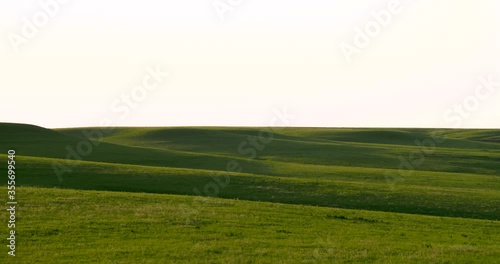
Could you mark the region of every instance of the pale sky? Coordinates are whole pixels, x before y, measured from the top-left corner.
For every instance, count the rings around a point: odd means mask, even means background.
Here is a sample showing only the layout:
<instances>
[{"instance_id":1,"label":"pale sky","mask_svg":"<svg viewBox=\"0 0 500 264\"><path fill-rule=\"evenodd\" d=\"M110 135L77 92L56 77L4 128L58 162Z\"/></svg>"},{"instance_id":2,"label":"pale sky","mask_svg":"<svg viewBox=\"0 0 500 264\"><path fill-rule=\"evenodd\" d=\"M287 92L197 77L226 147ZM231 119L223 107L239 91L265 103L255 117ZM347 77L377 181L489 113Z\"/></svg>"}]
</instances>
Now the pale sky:
<instances>
[{"instance_id":1,"label":"pale sky","mask_svg":"<svg viewBox=\"0 0 500 264\"><path fill-rule=\"evenodd\" d=\"M211 0L162 1L158 0L124 1L68 0L63 4L50 0L48 9L35 0L8 0L0 2L0 85L1 89L0 122L28 123L51 128L62 127L97 126L105 119L117 126L268 126L274 115L273 110L286 108L294 116L289 126L349 127L429 127L500 128L500 5L494 0L463 1L451 0L400 0L399 12L391 13L390 0L297 1L291 0L220 0L221 6L234 4L221 19ZM145 90L147 97L132 107L122 102L121 94L130 94L148 75L148 68L157 66L169 74L156 90ZM379 26L380 31L368 36L369 43L350 56L350 64L341 49L341 42L355 48L356 27L364 33L366 24ZM373 17L372 12L390 12L390 21L384 25ZM482 79L492 78L497 84L476 93ZM36 33L26 36L26 20L30 25L37 18ZM462 114L452 107L466 104ZM129 107L127 116L115 110Z\"/></svg>"}]
</instances>

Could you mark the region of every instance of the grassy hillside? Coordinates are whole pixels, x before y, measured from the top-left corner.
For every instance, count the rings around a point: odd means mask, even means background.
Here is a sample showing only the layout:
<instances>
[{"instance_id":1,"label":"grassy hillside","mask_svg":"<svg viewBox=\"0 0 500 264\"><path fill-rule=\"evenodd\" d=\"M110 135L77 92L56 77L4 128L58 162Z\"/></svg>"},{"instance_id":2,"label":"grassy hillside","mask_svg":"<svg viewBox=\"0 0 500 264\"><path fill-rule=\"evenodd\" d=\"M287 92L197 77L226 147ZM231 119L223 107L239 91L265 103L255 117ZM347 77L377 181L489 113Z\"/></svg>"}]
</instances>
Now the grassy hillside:
<instances>
[{"instance_id":1,"label":"grassy hillside","mask_svg":"<svg viewBox=\"0 0 500 264\"><path fill-rule=\"evenodd\" d=\"M23 177L18 181L20 185L79 189L215 196L251 200L371 210L473 218L500 219L500 182L499 171L500 149L496 143L475 142L466 137L464 131L420 129L337 129L315 128L282 128L271 135L273 140L250 144L252 137L257 138L265 128L119 128L111 130L92 130L92 128L52 130L27 125L1 124L3 136L0 140L0 146L11 147L17 150L19 160L23 165L18 168ZM416 140L422 141L431 139L437 143L432 153L425 154L419 166L401 167L401 158L410 161L412 153L423 148L410 144ZM470 138L477 138L484 134L490 137L493 131L468 131ZM54 170L54 164L68 169L59 180ZM91 147L87 153L68 155L77 151L83 142ZM236 164L234 172L227 172L228 164ZM443 139L435 136L444 134L455 137ZM253 150L257 155L251 157L247 150ZM89 135L98 141L88 141Z\"/></svg>"},{"instance_id":2,"label":"grassy hillside","mask_svg":"<svg viewBox=\"0 0 500 264\"><path fill-rule=\"evenodd\" d=\"M108 190L112 191L196 195L195 188L203 194L227 198L235 198L256 201L268 201L273 202L383 211L472 218L500 219L500 212L498 206L500 202L500 182L494 176L474 175L447 175L454 178L455 183L446 184L447 176L437 180L438 185L424 185L425 178L418 184L400 184L393 191L381 174L378 180L365 178L351 179L347 177L283 177L242 173L230 173L219 175L209 170L143 166L89 162L75 162L74 172L67 174L61 183L55 176L51 165L54 159L24 157L20 156L18 160L19 165L18 173L24 176L18 179L18 186L35 186L90 190ZM215 189L211 187L205 193L206 186L219 186ZM4 159L0 157L0 162L5 163Z\"/></svg>"},{"instance_id":3,"label":"grassy hillside","mask_svg":"<svg viewBox=\"0 0 500 264\"><path fill-rule=\"evenodd\" d=\"M499 221L434 217L293 205L241 201L211 198L196 199L184 196L48 189L23 187L18 192L24 203L19 212L20 223L18 229L20 237L18 263L113 263L367 263L496 263L500 254ZM8 254L0 254L0 262L5 263Z\"/></svg>"},{"instance_id":4,"label":"grassy hillside","mask_svg":"<svg viewBox=\"0 0 500 264\"><path fill-rule=\"evenodd\" d=\"M500 256L494 242L499 240L498 227L500 215L500 145L496 140L500 135L499 130L391 129L276 128L271 135L268 128L189 127L185 128L126 128L106 129L86 128L53 130L27 125L0 123L0 147L6 154L0 156L0 163L6 164L8 149L16 149L19 195L22 200L53 212L62 206L70 213L53 213L52 225L63 225L69 215L75 226L84 219L99 226L99 238L90 238L91 229L70 231L54 227L45 233L35 233L35 229L45 229L42 219L48 215L33 216L31 206L22 218L32 227L20 246L33 250L33 259L47 257L41 250L63 248L67 242L82 245L81 251L58 250L61 259L88 255L95 249L96 258L112 262L108 254L118 259L141 258L146 254L162 259L169 257L184 262L199 254L221 263L233 259L245 263L249 255L259 252L259 263L268 263L283 258L287 264L300 260L329 263L333 258L339 262L429 262L452 263L470 262L487 263ZM180 206L186 211L202 212L211 229L227 229L228 221L236 225L227 237L225 232L206 242L202 224L178 226L160 210L170 211ZM137 225L140 205L157 208L147 214L153 224L168 218L168 225L145 230L135 227L124 238L118 226ZM334 250L324 259L310 259L315 246L316 233L337 234ZM256 216L268 210L266 206L278 210L270 215L265 213L259 218L267 220L256 227L252 221L233 216L251 207ZM118 245L118 240L135 238L136 228L145 232L141 239L152 249L143 250L128 242ZM186 201L201 201L195 196L216 196L226 200L210 199L204 201L217 201L208 210L203 203L183 205ZM158 253L160 246L153 246L154 240L181 250ZM272 221L289 225L276 231L277 235L265 238L274 231ZM182 232L190 228L194 230L187 238L179 238ZM235 247L234 240L248 244L249 249ZM79 243L72 237L65 242L66 233L82 237ZM92 204L101 206L104 210L91 213ZM58 177L53 167L68 169ZM61 197L62 203L50 204L50 198ZM111 246L97 250L103 240ZM334 229L332 225L346 227L345 232ZM237 231L240 227L249 231L245 236ZM163 238L157 234L165 232L173 237ZM48 246L35 249L43 240ZM311 227L306 221L316 223L319 227ZM471 234L477 239L472 242L468 240ZM230 212L224 203L232 204ZM249 237L254 232L258 240ZM194 245L193 253L186 249ZM382 237L390 233L388 240ZM331 212L342 212L339 216ZM372 249L380 253L369 253Z\"/></svg>"},{"instance_id":5,"label":"grassy hillside","mask_svg":"<svg viewBox=\"0 0 500 264\"><path fill-rule=\"evenodd\" d=\"M116 144L161 150L178 151L210 155L224 155L239 159L251 157L250 149L256 149L258 160L289 162L303 164L330 165L372 168L398 168L400 161L400 156L408 160L411 153L423 149L415 142L432 141L434 145L432 155L426 155L425 162L418 166L413 166L413 170L426 171L453 172L469 172L477 174L500 174L500 144L479 142L463 138L458 139L440 136L447 134L441 130L405 129L390 130L370 129L282 128L275 133L271 142L267 144L258 143L256 148L249 143L249 138L259 137L259 131L266 131L266 128L120 128L106 134L103 141ZM60 132L77 137L82 136L85 129L67 129ZM247 142L241 148L242 142ZM479 135L474 134L474 139Z\"/></svg>"}]
</instances>

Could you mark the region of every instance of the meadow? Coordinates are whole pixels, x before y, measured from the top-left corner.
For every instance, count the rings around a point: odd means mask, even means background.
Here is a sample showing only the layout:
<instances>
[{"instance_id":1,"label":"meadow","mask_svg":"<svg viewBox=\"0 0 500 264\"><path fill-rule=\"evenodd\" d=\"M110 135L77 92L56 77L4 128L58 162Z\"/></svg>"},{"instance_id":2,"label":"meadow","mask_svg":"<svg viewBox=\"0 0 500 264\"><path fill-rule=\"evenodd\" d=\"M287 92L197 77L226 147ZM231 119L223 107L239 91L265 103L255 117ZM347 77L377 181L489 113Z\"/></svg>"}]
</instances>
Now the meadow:
<instances>
[{"instance_id":1,"label":"meadow","mask_svg":"<svg viewBox=\"0 0 500 264\"><path fill-rule=\"evenodd\" d=\"M5 253L0 254L0 263L6 260L21 263L117 263L461 263L495 263L500 257L500 130L335 128L256 128L211 127L97 128L48 129L30 125L2 123L0 127L1 164L7 164L7 151L16 150L16 195L19 202L17 231L18 235L17 256L13 259ZM8 214L2 214L3 222L7 222ZM5 224L2 231L6 236L8 231ZM6 175L7 165L0 169Z\"/></svg>"}]
</instances>

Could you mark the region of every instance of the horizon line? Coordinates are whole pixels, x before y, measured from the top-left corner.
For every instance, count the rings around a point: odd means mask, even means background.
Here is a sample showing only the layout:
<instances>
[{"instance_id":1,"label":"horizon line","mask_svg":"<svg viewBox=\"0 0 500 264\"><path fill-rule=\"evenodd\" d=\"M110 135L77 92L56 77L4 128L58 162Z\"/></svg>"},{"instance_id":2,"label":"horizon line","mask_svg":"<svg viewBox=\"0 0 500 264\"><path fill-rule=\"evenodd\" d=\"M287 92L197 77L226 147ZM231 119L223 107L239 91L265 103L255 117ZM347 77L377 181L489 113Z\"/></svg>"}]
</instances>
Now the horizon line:
<instances>
[{"instance_id":1,"label":"horizon line","mask_svg":"<svg viewBox=\"0 0 500 264\"><path fill-rule=\"evenodd\" d=\"M0 124L7 124L24 125L35 126L48 129L73 129L96 128L104 129L117 128L307 128L328 129L326 128L335 129L436 129L459 130L500 130L500 128L496 127L465 127L461 128L449 127L415 127L407 126L409 127L387 126L375 126L371 127L367 126L264 126L242 125L173 125L159 126L155 125L147 126L119 126L121 125L113 126L81 126L59 127L47 127L39 125L28 123L0 122Z\"/></svg>"}]
</instances>

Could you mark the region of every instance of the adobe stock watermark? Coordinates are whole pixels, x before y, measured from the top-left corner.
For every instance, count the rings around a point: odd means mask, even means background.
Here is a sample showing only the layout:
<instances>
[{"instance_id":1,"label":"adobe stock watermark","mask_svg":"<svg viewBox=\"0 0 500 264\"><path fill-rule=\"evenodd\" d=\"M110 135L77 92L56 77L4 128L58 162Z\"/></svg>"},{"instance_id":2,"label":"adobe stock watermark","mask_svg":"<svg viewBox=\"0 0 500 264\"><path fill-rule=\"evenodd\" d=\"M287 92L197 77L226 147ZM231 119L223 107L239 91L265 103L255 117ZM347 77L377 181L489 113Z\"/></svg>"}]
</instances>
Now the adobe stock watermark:
<instances>
[{"instance_id":1,"label":"adobe stock watermark","mask_svg":"<svg viewBox=\"0 0 500 264\"><path fill-rule=\"evenodd\" d=\"M392 21L394 16L400 13L403 9L400 0L390 0L387 5L386 9L378 10L380 11L371 11L370 14L372 19L365 24L363 28L357 27L354 28L354 35L353 39L352 44L346 42L342 42L338 45L347 62L350 63L352 62L352 56L355 54L360 54L364 48L368 47L372 40L374 38L380 35L383 29L387 27Z\"/></svg>"},{"instance_id":2,"label":"adobe stock watermark","mask_svg":"<svg viewBox=\"0 0 500 264\"><path fill-rule=\"evenodd\" d=\"M212 5L220 20L223 21L226 19L227 14L232 12L244 2L244 0L216 0L212 2Z\"/></svg>"},{"instance_id":3,"label":"adobe stock watermark","mask_svg":"<svg viewBox=\"0 0 500 264\"><path fill-rule=\"evenodd\" d=\"M319 246L314 249L312 253L312 258L307 259L302 261L302 263L316 263L319 261L323 261L330 260L334 257L335 251L335 246L333 242L330 238L331 237L326 237L326 239L320 238L317 239Z\"/></svg>"},{"instance_id":4,"label":"adobe stock watermark","mask_svg":"<svg viewBox=\"0 0 500 264\"><path fill-rule=\"evenodd\" d=\"M114 123L112 119L108 118L105 118L100 121L100 127L84 130L83 133L84 139L80 140L75 146L67 145L66 148L67 153L64 163L55 161L52 163L52 167L59 181L62 182L64 174L73 172L73 169L79 165L73 161L82 161L91 154L95 147L98 147L101 143L101 139L107 134L113 132L114 128L112 127ZM164 81L168 74L160 69L160 65L153 66L148 66L146 69L146 73L141 83L135 86L125 93L122 93L119 98L114 101L111 106L111 111L114 113L119 114L119 119L123 120L129 116L131 110L135 109L148 98L149 94L160 86Z\"/></svg>"},{"instance_id":5,"label":"adobe stock watermark","mask_svg":"<svg viewBox=\"0 0 500 264\"><path fill-rule=\"evenodd\" d=\"M478 84L473 91L473 95L469 95L460 103L455 104L446 111L443 116L445 122L449 123L453 123L452 128L456 129L461 127L464 120L472 116L472 114L478 110L481 103L491 98L500 88L500 81L495 81L492 73L487 76L480 76L478 79ZM438 146L446 141L445 137L432 136L422 140L415 139L415 144L420 149L411 152L407 158L399 156L400 165L399 165L397 175L386 173L385 178L391 189L395 189L395 184L399 182L403 182L405 178L414 175L416 169L423 165L427 157L433 154Z\"/></svg>"},{"instance_id":6,"label":"adobe stock watermark","mask_svg":"<svg viewBox=\"0 0 500 264\"><path fill-rule=\"evenodd\" d=\"M49 24L50 20L57 16L60 12L63 6L69 3L71 0L39 0L38 3L39 8L30 18L26 17L26 16L22 18L22 25L18 33L11 32L7 34L7 38L15 52L15 53L19 53L22 46L28 43L29 41L37 36L39 32Z\"/></svg>"},{"instance_id":7,"label":"adobe stock watermark","mask_svg":"<svg viewBox=\"0 0 500 264\"><path fill-rule=\"evenodd\" d=\"M480 106L481 102L485 101L491 98L496 92L500 86L500 81L495 82L493 79L493 74L490 74L486 77L481 75L478 79L479 84L475 87L473 95L468 96L460 103L455 104L454 106L446 111L444 115L444 120L449 123L453 123L453 128L459 128L462 124L464 119L469 118Z\"/></svg>"}]
</instances>

